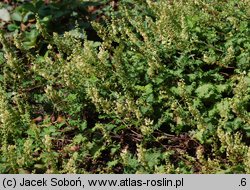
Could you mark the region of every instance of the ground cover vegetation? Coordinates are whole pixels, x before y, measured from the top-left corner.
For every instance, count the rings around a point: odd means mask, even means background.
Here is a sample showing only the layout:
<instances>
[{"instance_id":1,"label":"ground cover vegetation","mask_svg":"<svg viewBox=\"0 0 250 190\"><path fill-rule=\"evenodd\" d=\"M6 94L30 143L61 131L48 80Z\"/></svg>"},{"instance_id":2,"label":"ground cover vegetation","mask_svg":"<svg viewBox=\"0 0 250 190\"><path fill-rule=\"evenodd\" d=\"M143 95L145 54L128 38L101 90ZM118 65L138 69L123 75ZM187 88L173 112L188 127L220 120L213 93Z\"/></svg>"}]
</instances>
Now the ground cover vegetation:
<instances>
[{"instance_id":1,"label":"ground cover vegetation","mask_svg":"<svg viewBox=\"0 0 250 190\"><path fill-rule=\"evenodd\" d=\"M209 0L132 0L110 1L59 0L7 1L0 3L1 16L0 49L0 173L219 173L250 173L250 0L231 0L227 1Z\"/></svg>"}]
</instances>

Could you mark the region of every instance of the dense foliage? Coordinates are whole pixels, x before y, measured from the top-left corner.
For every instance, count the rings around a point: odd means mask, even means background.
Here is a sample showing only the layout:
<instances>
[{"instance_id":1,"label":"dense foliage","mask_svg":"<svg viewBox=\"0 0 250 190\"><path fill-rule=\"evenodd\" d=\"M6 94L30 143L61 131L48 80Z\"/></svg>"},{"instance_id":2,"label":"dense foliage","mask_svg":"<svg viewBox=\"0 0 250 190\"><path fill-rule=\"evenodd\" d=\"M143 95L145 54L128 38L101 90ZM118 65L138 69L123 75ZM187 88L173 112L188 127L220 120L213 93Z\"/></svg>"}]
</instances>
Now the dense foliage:
<instances>
[{"instance_id":1,"label":"dense foliage","mask_svg":"<svg viewBox=\"0 0 250 190\"><path fill-rule=\"evenodd\" d=\"M21 4L12 10L12 20L1 25L2 29L0 36L0 156L0 173L250 173L250 0L242 0L221 1L215 0L175 0L171 1L161 0L126 0L118 2L100 1L56 1L45 4L41 1Z\"/></svg>"}]
</instances>

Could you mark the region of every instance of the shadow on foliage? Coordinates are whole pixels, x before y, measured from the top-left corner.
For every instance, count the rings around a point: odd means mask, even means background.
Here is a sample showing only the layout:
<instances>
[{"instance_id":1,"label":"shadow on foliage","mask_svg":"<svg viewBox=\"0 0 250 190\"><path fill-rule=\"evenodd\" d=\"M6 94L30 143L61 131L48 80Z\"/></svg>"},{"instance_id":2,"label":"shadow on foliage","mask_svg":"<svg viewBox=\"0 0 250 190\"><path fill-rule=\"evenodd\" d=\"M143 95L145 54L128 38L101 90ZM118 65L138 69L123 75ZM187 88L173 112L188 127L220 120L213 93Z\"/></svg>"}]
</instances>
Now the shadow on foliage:
<instances>
[{"instance_id":1,"label":"shadow on foliage","mask_svg":"<svg viewBox=\"0 0 250 190\"><path fill-rule=\"evenodd\" d=\"M86 31L88 35L87 35L90 40L100 40L95 31L92 27L90 23L92 21L97 20L101 23L106 11L110 8L108 0L101 0L93 2L93 1L82 2L79 0L46 0L48 1L41 0L30 2L25 2L19 6L17 11L15 11L15 15L18 16L18 14L22 16L22 19L18 22L29 22L35 19L36 15L43 21L46 25L47 32L51 33L55 32L61 34L62 34L66 31L69 31L77 27Z\"/></svg>"}]
</instances>

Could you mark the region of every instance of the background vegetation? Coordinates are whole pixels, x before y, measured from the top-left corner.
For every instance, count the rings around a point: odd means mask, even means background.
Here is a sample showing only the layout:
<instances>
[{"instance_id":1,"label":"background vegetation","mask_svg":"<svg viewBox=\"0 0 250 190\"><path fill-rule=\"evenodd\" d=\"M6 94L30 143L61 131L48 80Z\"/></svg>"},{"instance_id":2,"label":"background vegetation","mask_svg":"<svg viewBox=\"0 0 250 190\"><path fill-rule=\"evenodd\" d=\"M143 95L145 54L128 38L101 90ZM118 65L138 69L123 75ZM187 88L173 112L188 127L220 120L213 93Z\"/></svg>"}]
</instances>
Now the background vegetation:
<instances>
[{"instance_id":1,"label":"background vegetation","mask_svg":"<svg viewBox=\"0 0 250 190\"><path fill-rule=\"evenodd\" d=\"M250 173L250 0L219 1L215 0L154 0L93 1L75 0L55 0L11 1L7 0L0 4L1 15L0 52L0 173L219 173Z\"/></svg>"}]
</instances>

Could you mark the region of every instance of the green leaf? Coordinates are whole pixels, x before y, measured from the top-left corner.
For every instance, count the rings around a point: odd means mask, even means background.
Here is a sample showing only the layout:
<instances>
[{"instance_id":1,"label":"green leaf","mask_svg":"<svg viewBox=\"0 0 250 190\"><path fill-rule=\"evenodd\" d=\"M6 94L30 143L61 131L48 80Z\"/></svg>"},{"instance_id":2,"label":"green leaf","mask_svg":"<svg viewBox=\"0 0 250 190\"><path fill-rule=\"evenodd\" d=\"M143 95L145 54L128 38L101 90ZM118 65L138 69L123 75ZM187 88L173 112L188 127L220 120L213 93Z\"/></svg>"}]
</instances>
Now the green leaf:
<instances>
[{"instance_id":1,"label":"green leaf","mask_svg":"<svg viewBox=\"0 0 250 190\"><path fill-rule=\"evenodd\" d=\"M154 101L154 96L155 95L151 94L146 98L146 102L149 103L153 103Z\"/></svg>"},{"instance_id":2,"label":"green leaf","mask_svg":"<svg viewBox=\"0 0 250 190\"><path fill-rule=\"evenodd\" d=\"M20 12L14 12L11 16L12 20L20 22L22 21L22 16Z\"/></svg>"},{"instance_id":3,"label":"green leaf","mask_svg":"<svg viewBox=\"0 0 250 190\"><path fill-rule=\"evenodd\" d=\"M29 21L31 19L35 19L35 17L34 13L30 12L28 12L24 15L23 20L24 23Z\"/></svg>"},{"instance_id":4,"label":"green leaf","mask_svg":"<svg viewBox=\"0 0 250 190\"><path fill-rule=\"evenodd\" d=\"M36 12L38 10L36 8L32 3L28 2L29 3L24 3L21 7L24 9L32 12Z\"/></svg>"},{"instance_id":5,"label":"green leaf","mask_svg":"<svg viewBox=\"0 0 250 190\"><path fill-rule=\"evenodd\" d=\"M202 131L196 131L196 134L195 132L194 136L202 145L204 142L204 132Z\"/></svg>"},{"instance_id":6,"label":"green leaf","mask_svg":"<svg viewBox=\"0 0 250 190\"><path fill-rule=\"evenodd\" d=\"M82 143L86 141L86 140L85 136L84 138L82 134L79 134L75 136L73 140L74 143L78 144Z\"/></svg>"},{"instance_id":7,"label":"green leaf","mask_svg":"<svg viewBox=\"0 0 250 190\"><path fill-rule=\"evenodd\" d=\"M15 24L9 24L7 27L7 29L11 32L12 32L20 28L20 27Z\"/></svg>"},{"instance_id":8,"label":"green leaf","mask_svg":"<svg viewBox=\"0 0 250 190\"><path fill-rule=\"evenodd\" d=\"M39 34L39 32L35 29L31 30L30 32L26 32L25 35L25 41L23 42L24 48L28 50L35 47L36 45L36 41Z\"/></svg>"},{"instance_id":9,"label":"green leaf","mask_svg":"<svg viewBox=\"0 0 250 190\"><path fill-rule=\"evenodd\" d=\"M160 160L161 156L162 158L162 154L161 152L156 150L155 152L153 151L149 151L145 153L145 160L147 163L149 167L153 169L153 167L157 166L159 164Z\"/></svg>"},{"instance_id":10,"label":"green leaf","mask_svg":"<svg viewBox=\"0 0 250 190\"><path fill-rule=\"evenodd\" d=\"M84 122L80 124L79 128L82 132L83 131L88 127L87 122L88 121L84 121Z\"/></svg>"},{"instance_id":11,"label":"green leaf","mask_svg":"<svg viewBox=\"0 0 250 190\"><path fill-rule=\"evenodd\" d=\"M5 62L4 53L2 52L0 52L0 65L1 65Z\"/></svg>"},{"instance_id":12,"label":"green leaf","mask_svg":"<svg viewBox=\"0 0 250 190\"><path fill-rule=\"evenodd\" d=\"M197 93L198 97L203 98L209 98L213 93L214 95L214 89L215 89L213 85L209 83L205 84L204 84L198 87L195 92Z\"/></svg>"},{"instance_id":13,"label":"green leaf","mask_svg":"<svg viewBox=\"0 0 250 190\"><path fill-rule=\"evenodd\" d=\"M111 168L118 164L119 162L119 160L112 160L114 161L109 161L107 164L109 168Z\"/></svg>"}]
</instances>

